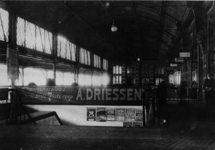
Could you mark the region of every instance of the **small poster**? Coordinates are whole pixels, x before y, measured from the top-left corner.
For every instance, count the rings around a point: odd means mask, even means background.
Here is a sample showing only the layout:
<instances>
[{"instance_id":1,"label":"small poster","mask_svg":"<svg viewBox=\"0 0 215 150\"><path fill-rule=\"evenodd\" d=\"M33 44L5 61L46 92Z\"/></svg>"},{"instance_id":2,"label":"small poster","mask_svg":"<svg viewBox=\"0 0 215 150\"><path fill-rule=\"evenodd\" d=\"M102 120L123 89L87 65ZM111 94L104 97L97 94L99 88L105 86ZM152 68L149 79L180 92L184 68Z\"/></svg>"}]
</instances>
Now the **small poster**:
<instances>
[{"instance_id":1,"label":"small poster","mask_svg":"<svg viewBox=\"0 0 215 150\"><path fill-rule=\"evenodd\" d=\"M143 121L143 114L142 109L136 109L136 119L134 120L139 121Z\"/></svg>"},{"instance_id":2,"label":"small poster","mask_svg":"<svg viewBox=\"0 0 215 150\"><path fill-rule=\"evenodd\" d=\"M125 111L125 120L128 121L135 121L135 109L133 108L126 108Z\"/></svg>"},{"instance_id":3,"label":"small poster","mask_svg":"<svg viewBox=\"0 0 215 150\"><path fill-rule=\"evenodd\" d=\"M141 122L133 122L133 127L142 127L143 125L143 123Z\"/></svg>"},{"instance_id":4,"label":"small poster","mask_svg":"<svg viewBox=\"0 0 215 150\"><path fill-rule=\"evenodd\" d=\"M95 121L96 119L96 108L87 108L87 121Z\"/></svg>"},{"instance_id":5,"label":"small poster","mask_svg":"<svg viewBox=\"0 0 215 150\"><path fill-rule=\"evenodd\" d=\"M123 127L132 127L132 122L123 122Z\"/></svg>"},{"instance_id":6,"label":"small poster","mask_svg":"<svg viewBox=\"0 0 215 150\"><path fill-rule=\"evenodd\" d=\"M116 111L116 121L125 121L125 109L123 108L117 108Z\"/></svg>"},{"instance_id":7,"label":"small poster","mask_svg":"<svg viewBox=\"0 0 215 150\"><path fill-rule=\"evenodd\" d=\"M106 121L107 120L106 115L106 108L102 107L98 107L97 110L97 121L100 121L98 122L102 121Z\"/></svg>"},{"instance_id":8,"label":"small poster","mask_svg":"<svg viewBox=\"0 0 215 150\"><path fill-rule=\"evenodd\" d=\"M115 121L115 109L113 108L107 108L106 111L107 117L107 121Z\"/></svg>"}]
</instances>

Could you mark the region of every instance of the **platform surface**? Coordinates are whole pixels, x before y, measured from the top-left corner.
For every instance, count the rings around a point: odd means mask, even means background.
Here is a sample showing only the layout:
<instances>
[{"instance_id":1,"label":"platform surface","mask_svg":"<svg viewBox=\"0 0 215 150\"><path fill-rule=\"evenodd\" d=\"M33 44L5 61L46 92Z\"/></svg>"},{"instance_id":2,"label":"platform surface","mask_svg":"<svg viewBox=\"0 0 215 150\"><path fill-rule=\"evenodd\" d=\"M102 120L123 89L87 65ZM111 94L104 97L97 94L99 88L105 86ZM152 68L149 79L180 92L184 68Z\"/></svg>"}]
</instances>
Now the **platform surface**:
<instances>
[{"instance_id":1,"label":"platform surface","mask_svg":"<svg viewBox=\"0 0 215 150\"><path fill-rule=\"evenodd\" d=\"M168 112L166 113L167 121L162 127L153 127L140 129L136 128L91 127L57 126L49 126L27 125L17 126L13 125L5 126L0 126L0 150L92 150L90 149L97 150L215 150L215 122L214 107L211 112L207 109L187 107L188 106L179 106L184 108L173 108ZM182 113L173 110L180 110Z\"/></svg>"}]
</instances>

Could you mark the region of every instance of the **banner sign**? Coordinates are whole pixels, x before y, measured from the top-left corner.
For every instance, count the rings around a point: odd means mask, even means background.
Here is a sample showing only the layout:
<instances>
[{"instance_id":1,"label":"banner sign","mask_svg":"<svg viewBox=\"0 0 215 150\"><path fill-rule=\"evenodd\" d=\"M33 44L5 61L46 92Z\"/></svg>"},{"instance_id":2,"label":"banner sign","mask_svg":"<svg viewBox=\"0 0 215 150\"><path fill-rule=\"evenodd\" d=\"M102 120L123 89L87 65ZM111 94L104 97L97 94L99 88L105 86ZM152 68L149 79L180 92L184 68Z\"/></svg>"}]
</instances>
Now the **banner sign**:
<instances>
[{"instance_id":1,"label":"banner sign","mask_svg":"<svg viewBox=\"0 0 215 150\"><path fill-rule=\"evenodd\" d=\"M84 87L62 86L40 86L38 87L17 87L18 92L19 91L21 99L24 104L62 104L83 105L138 105L142 105L142 101L144 97L144 89L141 87L132 88L126 87L108 87L104 88L100 87Z\"/></svg>"}]
</instances>

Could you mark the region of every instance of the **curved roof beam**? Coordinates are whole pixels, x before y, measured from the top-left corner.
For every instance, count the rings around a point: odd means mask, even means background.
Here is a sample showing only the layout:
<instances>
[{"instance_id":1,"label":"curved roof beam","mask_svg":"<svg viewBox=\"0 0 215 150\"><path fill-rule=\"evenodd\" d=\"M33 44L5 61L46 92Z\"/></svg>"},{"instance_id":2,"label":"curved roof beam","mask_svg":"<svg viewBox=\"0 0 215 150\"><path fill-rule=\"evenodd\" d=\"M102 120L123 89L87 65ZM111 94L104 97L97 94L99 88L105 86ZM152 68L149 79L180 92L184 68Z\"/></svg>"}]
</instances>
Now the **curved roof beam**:
<instances>
[{"instance_id":1,"label":"curved roof beam","mask_svg":"<svg viewBox=\"0 0 215 150\"><path fill-rule=\"evenodd\" d=\"M145 8L143 9L150 11L159 15L160 15L160 11L151 7L145 6L141 4L136 5L141 8ZM165 18L176 24L179 22L180 22L180 21L171 15L165 12L164 14Z\"/></svg>"},{"instance_id":2,"label":"curved roof beam","mask_svg":"<svg viewBox=\"0 0 215 150\"><path fill-rule=\"evenodd\" d=\"M99 35L97 36L100 36L105 42L109 44L109 46L113 48L114 50L114 48L111 43L110 43L100 34L96 31L94 30L96 29L94 29L85 21L78 15L77 15L67 3L63 1L62 3L63 3L74 16L78 17L80 21L81 21L86 25L93 31L97 34Z\"/></svg>"}]
</instances>

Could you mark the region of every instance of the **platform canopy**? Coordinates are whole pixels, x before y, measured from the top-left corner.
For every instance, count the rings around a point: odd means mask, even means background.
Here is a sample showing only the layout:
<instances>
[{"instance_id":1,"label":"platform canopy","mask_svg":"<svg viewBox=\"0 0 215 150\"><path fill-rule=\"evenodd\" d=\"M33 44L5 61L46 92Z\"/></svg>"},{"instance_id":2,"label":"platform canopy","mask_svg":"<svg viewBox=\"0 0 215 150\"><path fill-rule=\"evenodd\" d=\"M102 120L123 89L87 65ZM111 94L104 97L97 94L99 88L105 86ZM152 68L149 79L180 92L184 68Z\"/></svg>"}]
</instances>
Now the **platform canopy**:
<instances>
[{"instance_id":1,"label":"platform canopy","mask_svg":"<svg viewBox=\"0 0 215 150\"><path fill-rule=\"evenodd\" d=\"M74 1L65 0L61 1L5 1L6 4L19 16L49 31L58 33L63 35L76 44L81 46L88 50L109 60L131 60L137 58L139 55L142 60L147 59L165 59L172 53L171 48L172 44L181 34L179 27L185 26L192 11L187 1L135 1L131 0L121 1L105 1L101 0L91 1ZM117 31L113 32L111 28L113 24L117 27Z\"/></svg>"}]
</instances>

